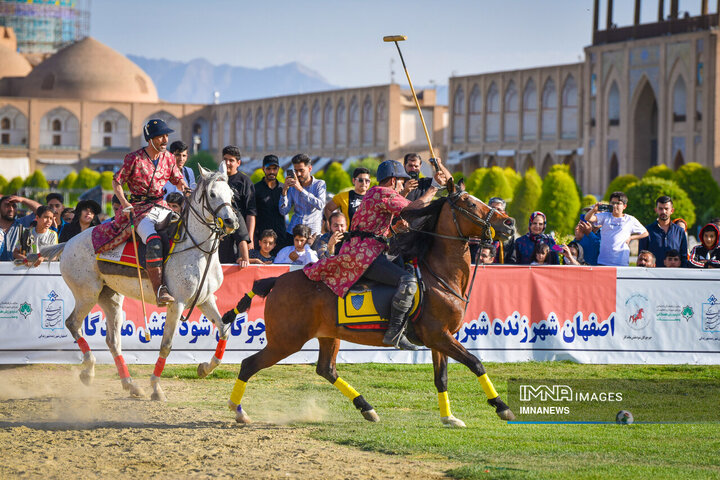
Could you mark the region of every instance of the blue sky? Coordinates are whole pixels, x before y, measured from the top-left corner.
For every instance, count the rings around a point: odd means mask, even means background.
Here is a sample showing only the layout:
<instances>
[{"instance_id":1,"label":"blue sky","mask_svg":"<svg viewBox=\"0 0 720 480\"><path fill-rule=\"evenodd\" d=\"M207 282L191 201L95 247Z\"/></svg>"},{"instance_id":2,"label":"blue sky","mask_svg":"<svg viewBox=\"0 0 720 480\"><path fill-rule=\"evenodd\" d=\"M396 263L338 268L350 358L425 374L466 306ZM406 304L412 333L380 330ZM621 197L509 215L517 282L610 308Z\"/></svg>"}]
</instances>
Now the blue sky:
<instances>
[{"instance_id":1,"label":"blue sky","mask_svg":"<svg viewBox=\"0 0 720 480\"><path fill-rule=\"evenodd\" d=\"M394 59L395 80L402 84L404 75L394 45L381 42L384 35L405 34L409 39L401 45L414 85L446 84L450 76L577 62L591 39L593 0L363 0L255 1L235 0L94 0L91 12L91 36L123 53L185 61L202 56L213 63L260 68L297 61L318 72L334 85L348 87L389 83L391 63ZM625 26L633 22L632 0L615 1L615 23ZM652 21L657 15L657 0L643 0L642 23ZM701 0L680 0L680 10L698 14ZM605 0L601 0L600 24L605 25Z\"/></svg>"}]
</instances>

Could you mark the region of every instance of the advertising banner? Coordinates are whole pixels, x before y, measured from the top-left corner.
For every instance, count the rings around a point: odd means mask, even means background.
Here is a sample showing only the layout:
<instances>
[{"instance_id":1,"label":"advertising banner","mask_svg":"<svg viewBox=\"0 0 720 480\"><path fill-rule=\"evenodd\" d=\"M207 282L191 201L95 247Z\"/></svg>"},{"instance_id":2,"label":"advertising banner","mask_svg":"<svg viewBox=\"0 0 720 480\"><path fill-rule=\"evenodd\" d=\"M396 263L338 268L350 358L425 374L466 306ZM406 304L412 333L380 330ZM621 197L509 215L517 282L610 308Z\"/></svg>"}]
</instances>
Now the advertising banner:
<instances>
[{"instance_id":1,"label":"advertising banner","mask_svg":"<svg viewBox=\"0 0 720 480\"><path fill-rule=\"evenodd\" d=\"M711 270L544 266L538 267L493 265L479 268L462 326L455 336L462 345L484 361L570 360L585 363L720 364L720 273ZM0 275L3 287L0 293L0 363L78 363L82 356L65 325L65 319L76 305L72 294L60 275L57 263L32 269L0 262ZM125 298L121 331L123 354L128 363L155 363L164 330L165 309L147 303L151 341L146 341L142 309L139 301ZM168 361L172 363L197 363L207 361L213 356L218 336L216 327L196 308L188 322L179 322ZM256 296L250 311L238 317L232 325L224 361L236 364L265 345L264 300ZM252 266L241 271L234 265L224 265L225 281L216 294L218 307L221 313L232 308L256 279L279 275L289 270L289 266ZM414 353L342 342L337 362L430 363L431 353L426 347ZM83 321L83 334L100 363L113 363L105 342L106 328L104 313L97 305ZM297 353L286 359L284 363L308 363L317 361L318 342L312 339ZM303 308L303 299L298 299L298 308Z\"/></svg>"}]
</instances>

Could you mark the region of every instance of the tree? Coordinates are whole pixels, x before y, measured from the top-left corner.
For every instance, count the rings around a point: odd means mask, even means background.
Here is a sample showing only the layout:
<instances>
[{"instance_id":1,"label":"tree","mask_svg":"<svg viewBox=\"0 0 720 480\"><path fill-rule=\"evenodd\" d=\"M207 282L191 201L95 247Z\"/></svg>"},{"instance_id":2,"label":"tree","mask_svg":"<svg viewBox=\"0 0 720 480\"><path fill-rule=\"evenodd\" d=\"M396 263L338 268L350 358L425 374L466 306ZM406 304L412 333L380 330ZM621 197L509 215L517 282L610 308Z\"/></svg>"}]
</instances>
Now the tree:
<instances>
[{"instance_id":1,"label":"tree","mask_svg":"<svg viewBox=\"0 0 720 480\"><path fill-rule=\"evenodd\" d=\"M539 199L542 193L542 180L534 168L529 168L516 188L513 195L513 199L508 208L508 214L515 219L517 228L521 229L528 224L530 215L536 208Z\"/></svg>"},{"instance_id":2,"label":"tree","mask_svg":"<svg viewBox=\"0 0 720 480\"><path fill-rule=\"evenodd\" d=\"M695 219L702 225L719 213L713 209L720 201L720 188L714 179L709 169L695 162L691 162L680 167L675 173L674 179L677 184L681 186L695 206ZM688 228L695 224L685 217L682 217L689 221Z\"/></svg>"},{"instance_id":3,"label":"tree","mask_svg":"<svg viewBox=\"0 0 720 480\"><path fill-rule=\"evenodd\" d=\"M328 192L337 193L345 189L352 187L352 182L349 174L343 170L341 164L337 162L334 162L326 168L324 178Z\"/></svg>"},{"instance_id":4,"label":"tree","mask_svg":"<svg viewBox=\"0 0 720 480\"><path fill-rule=\"evenodd\" d=\"M4 193L7 187L9 182L7 180L4 176L0 175L0 193Z\"/></svg>"},{"instance_id":5,"label":"tree","mask_svg":"<svg viewBox=\"0 0 720 480\"><path fill-rule=\"evenodd\" d=\"M639 180L638 177L632 174L627 174L625 175L619 176L614 179L610 182L603 198L604 201L609 201L610 196L613 192L618 191L625 192L628 187Z\"/></svg>"},{"instance_id":6,"label":"tree","mask_svg":"<svg viewBox=\"0 0 720 480\"><path fill-rule=\"evenodd\" d=\"M352 162L349 167L347 171L348 175L352 178L353 171L357 168L362 167L367 168L370 172L371 177L376 177L378 167L381 162L379 158L375 157L365 157L365 158Z\"/></svg>"},{"instance_id":7,"label":"tree","mask_svg":"<svg viewBox=\"0 0 720 480\"><path fill-rule=\"evenodd\" d=\"M17 194L22 188L24 183L22 178L18 176L11 179L5 190L5 195Z\"/></svg>"},{"instance_id":8,"label":"tree","mask_svg":"<svg viewBox=\"0 0 720 480\"><path fill-rule=\"evenodd\" d=\"M479 198L480 198L478 194L480 184L485 175L487 174L488 170L487 168L481 168L475 170L466 180L466 189L470 194L474 195Z\"/></svg>"},{"instance_id":9,"label":"tree","mask_svg":"<svg viewBox=\"0 0 720 480\"><path fill-rule=\"evenodd\" d=\"M205 151L201 151L196 154L190 156L186 164L186 166L192 169L194 173L196 178L199 178L199 172L198 165L202 165L206 169L214 171L218 169L218 165L209 152Z\"/></svg>"},{"instance_id":10,"label":"tree","mask_svg":"<svg viewBox=\"0 0 720 480\"><path fill-rule=\"evenodd\" d=\"M78 176L77 172L71 171L64 179L59 182L58 187L60 189L67 190L72 189L75 182Z\"/></svg>"},{"instance_id":11,"label":"tree","mask_svg":"<svg viewBox=\"0 0 720 480\"><path fill-rule=\"evenodd\" d=\"M263 168L257 168L252 174L250 178L251 178L252 183L256 183L262 179L264 178L264 173L262 169Z\"/></svg>"},{"instance_id":12,"label":"tree","mask_svg":"<svg viewBox=\"0 0 720 480\"><path fill-rule=\"evenodd\" d=\"M522 175L521 175L513 169L509 167L505 167L504 171L508 184L510 187L511 192L514 192L518 185L522 179ZM504 198L507 200L511 199L511 197L507 197L509 198Z\"/></svg>"},{"instance_id":13,"label":"tree","mask_svg":"<svg viewBox=\"0 0 720 480\"><path fill-rule=\"evenodd\" d=\"M97 186L100 180L100 173L86 167L81 169L74 183L72 188L80 190L86 190Z\"/></svg>"},{"instance_id":14,"label":"tree","mask_svg":"<svg viewBox=\"0 0 720 480\"><path fill-rule=\"evenodd\" d=\"M583 208L595 205L598 201L596 197L595 196L591 194L587 194L582 197L581 202L581 208Z\"/></svg>"},{"instance_id":15,"label":"tree","mask_svg":"<svg viewBox=\"0 0 720 480\"><path fill-rule=\"evenodd\" d=\"M512 189L508 183L506 175L502 168L493 165L482 179L477 190L476 196L481 200L486 202L493 197L500 197L504 199L512 198Z\"/></svg>"},{"instance_id":16,"label":"tree","mask_svg":"<svg viewBox=\"0 0 720 480\"><path fill-rule=\"evenodd\" d=\"M580 209L580 199L575 181L571 175L568 165L557 164L552 166L542 183L542 194L538 202L538 209L546 215L547 221L547 231L554 231L559 235L569 234L574 231L578 213Z\"/></svg>"},{"instance_id":17,"label":"tree","mask_svg":"<svg viewBox=\"0 0 720 480\"><path fill-rule=\"evenodd\" d=\"M114 176L113 172L109 171L105 171L100 174L99 184L103 190L113 190L113 180Z\"/></svg>"},{"instance_id":18,"label":"tree","mask_svg":"<svg viewBox=\"0 0 720 480\"><path fill-rule=\"evenodd\" d=\"M25 179L24 184L25 187L31 187L45 189L49 189L49 184L46 179L42 171L38 169Z\"/></svg>"},{"instance_id":19,"label":"tree","mask_svg":"<svg viewBox=\"0 0 720 480\"><path fill-rule=\"evenodd\" d=\"M628 205L625 212L636 217L643 225L647 225L656 220L655 206L657 198L663 195L668 195L673 198L674 212L671 219L680 218L685 219L690 227L695 221L695 207L688 195L676 182L656 177L647 177L631 185L625 193L628 197Z\"/></svg>"},{"instance_id":20,"label":"tree","mask_svg":"<svg viewBox=\"0 0 720 480\"><path fill-rule=\"evenodd\" d=\"M664 164L660 164L652 167L648 169L643 178L655 177L662 178L668 180L673 180L674 173L668 166Z\"/></svg>"}]
</instances>

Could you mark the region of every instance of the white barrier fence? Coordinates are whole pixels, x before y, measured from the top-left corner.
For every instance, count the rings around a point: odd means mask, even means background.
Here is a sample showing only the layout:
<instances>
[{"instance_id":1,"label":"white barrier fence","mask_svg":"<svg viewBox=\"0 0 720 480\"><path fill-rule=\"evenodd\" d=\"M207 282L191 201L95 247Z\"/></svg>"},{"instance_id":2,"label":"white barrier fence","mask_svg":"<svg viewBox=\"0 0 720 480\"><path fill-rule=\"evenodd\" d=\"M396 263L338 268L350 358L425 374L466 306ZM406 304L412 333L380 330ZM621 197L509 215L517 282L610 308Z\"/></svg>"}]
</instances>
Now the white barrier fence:
<instances>
[{"instance_id":1,"label":"white barrier fence","mask_svg":"<svg viewBox=\"0 0 720 480\"><path fill-rule=\"evenodd\" d=\"M456 336L466 348L487 361L569 360L585 363L720 364L720 271L703 270L590 267L546 267L490 266L480 268L465 318L465 323ZM0 363L78 363L82 355L63 322L74 307L74 300L55 263L30 269L3 262L0 266ZM126 298L122 332L123 354L128 363L155 363L166 310L149 305L151 340L146 343L142 316L138 302ZM196 313L190 321L179 326L168 362L174 363L195 363L208 360L215 350L217 331L205 317ZM265 342L262 299L256 298L249 313L239 317L232 326L224 361L236 363L262 348ZM337 362L430 363L431 351L404 352L343 342ZM230 310L256 277L282 274L288 267L251 267L242 271L224 265L225 281L217 295L220 312ZM105 343L105 319L98 307L84 321L83 334L101 363L113 363ZM308 363L317 361L317 342L311 339L300 352L286 359L284 363Z\"/></svg>"}]
</instances>

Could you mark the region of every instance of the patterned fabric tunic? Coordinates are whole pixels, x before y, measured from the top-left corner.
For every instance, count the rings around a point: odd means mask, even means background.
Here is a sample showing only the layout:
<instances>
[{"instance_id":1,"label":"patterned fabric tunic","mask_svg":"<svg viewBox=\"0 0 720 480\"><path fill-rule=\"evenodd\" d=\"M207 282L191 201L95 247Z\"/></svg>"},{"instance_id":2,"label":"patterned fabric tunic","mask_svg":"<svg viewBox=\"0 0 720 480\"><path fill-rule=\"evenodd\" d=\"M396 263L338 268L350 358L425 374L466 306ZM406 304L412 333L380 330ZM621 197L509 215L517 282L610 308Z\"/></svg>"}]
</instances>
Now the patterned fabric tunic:
<instances>
[{"instance_id":1,"label":"patterned fabric tunic","mask_svg":"<svg viewBox=\"0 0 720 480\"><path fill-rule=\"evenodd\" d=\"M177 186L183 179L182 174L177 167L174 156L166 151L159 155L156 168L147 152L142 148L125 156L123 165L113 179L122 185L127 182L131 195L144 196L158 198L151 201L133 203L135 224L136 227L148 212L155 206L169 208L163 197L164 193L163 188L168 181ZM94 227L92 234L93 247L98 254L112 249L126 241L130 235L129 220L124 213L118 212L117 216L111 221Z\"/></svg>"},{"instance_id":2,"label":"patterned fabric tunic","mask_svg":"<svg viewBox=\"0 0 720 480\"><path fill-rule=\"evenodd\" d=\"M345 242L337 255L324 258L319 261L304 268L305 276L314 281L322 281L336 294L342 297L346 295L352 285L356 283L371 264L385 249L385 245L376 239L354 237ZM411 202L390 188L375 186L368 191L353 217L350 230L367 232L377 235L384 236L388 234L393 215L397 215Z\"/></svg>"}]
</instances>

